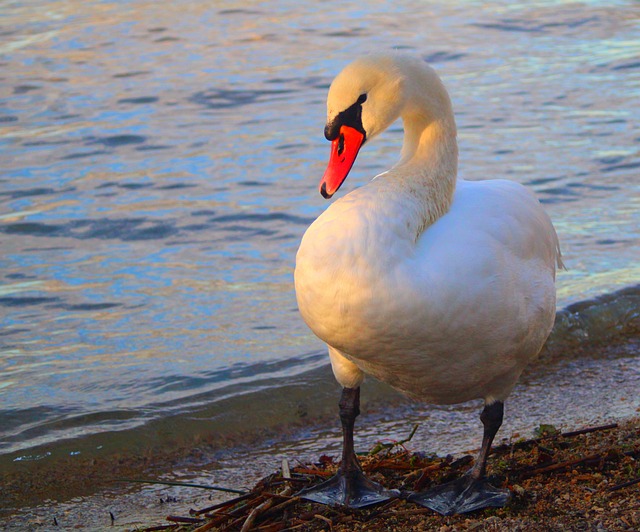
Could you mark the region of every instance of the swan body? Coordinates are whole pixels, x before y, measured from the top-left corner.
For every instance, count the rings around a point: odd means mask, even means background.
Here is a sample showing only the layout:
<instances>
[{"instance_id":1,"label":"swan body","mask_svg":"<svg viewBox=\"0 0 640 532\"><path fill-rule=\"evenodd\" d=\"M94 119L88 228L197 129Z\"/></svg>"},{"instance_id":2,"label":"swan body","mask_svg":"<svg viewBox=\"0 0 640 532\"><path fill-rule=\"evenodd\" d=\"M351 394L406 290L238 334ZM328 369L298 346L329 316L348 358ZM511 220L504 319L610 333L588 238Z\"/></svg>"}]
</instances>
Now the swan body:
<instances>
[{"instance_id":1,"label":"swan body","mask_svg":"<svg viewBox=\"0 0 640 532\"><path fill-rule=\"evenodd\" d=\"M437 404L462 402L477 398L505 399L527 363L539 352L553 325L555 313L554 267L555 242L540 242L539 235L549 231L550 224L536 200L525 188L507 180L479 182L459 181L450 210L417 238L406 229L411 206L389 196L376 181L333 204L306 232L297 258L296 285L301 314L314 333L328 344L337 379L343 386L356 387L366 372L410 395ZM384 209L396 211L385 213L376 208L375 198L385 197Z\"/></svg>"},{"instance_id":2,"label":"swan body","mask_svg":"<svg viewBox=\"0 0 640 532\"><path fill-rule=\"evenodd\" d=\"M552 328L555 315L555 272L561 261L558 240L551 221L534 195L521 185L507 180L465 181L457 177L458 153L455 122L449 97L436 72L419 59L401 54L380 54L363 57L348 65L336 78L328 91L326 137L332 141L331 161L319 188L324 197L333 196L347 175L362 145L383 131L397 119L402 117L405 133L400 161L392 168L333 203L305 232L296 258L295 287L300 313L311 330L327 344L335 377L345 390L357 390L367 373L414 397L431 403L448 404L483 398L486 445L474 476L481 479L491 442L502 421L502 405L526 365L538 354ZM484 494L504 501L504 492ZM346 450L342 460L353 461ZM353 445L345 434L345 448ZM499 402L499 411L488 407Z\"/></svg>"}]
</instances>

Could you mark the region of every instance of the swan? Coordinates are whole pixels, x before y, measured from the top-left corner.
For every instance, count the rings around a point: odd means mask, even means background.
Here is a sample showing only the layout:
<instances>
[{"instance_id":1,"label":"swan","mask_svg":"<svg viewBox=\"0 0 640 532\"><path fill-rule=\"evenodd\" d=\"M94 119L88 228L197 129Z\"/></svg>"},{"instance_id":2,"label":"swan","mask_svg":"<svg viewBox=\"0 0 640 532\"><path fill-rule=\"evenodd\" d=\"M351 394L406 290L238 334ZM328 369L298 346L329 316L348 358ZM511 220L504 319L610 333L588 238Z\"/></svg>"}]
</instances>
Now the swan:
<instances>
[{"instance_id":1,"label":"swan","mask_svg":"<svg viewBox=\"0 0 640 532\"><path fill-rule=\"evenodd\" d=\"M365 55L346 66L333 81L328 92L325 137L332 143L329 164L319 186L323 198L331 198L345 180L361 147L401 118L404 126L404 139L399 163L331 204L306 230L296 255L295 288L300 314L313 333L326 343L335 378L343 388L338 408L343 430L343 458L336 477L301 493L304 498L328 504L362 507L400 495L397 490L387 490L365 477L355 455L353 439L355 419L359 413L360 385L366 374L385 382L409 396L432 404L452 404L482 398L485 405L480 417L484 428L482 447L472 469L460 479L422 493L412 493L408 499L446 515L507 504L510 492L491 486L484 477L491 444L503 420L503 406L525 366L537 356L553 326L555 315L555 273L562 265L558 239L551 221L534 195L521 184L501 179L466 181L457 176L458 151L455 120L449 95L435 71L418 57L399 53Z\"/></svg>"}]
</instances>

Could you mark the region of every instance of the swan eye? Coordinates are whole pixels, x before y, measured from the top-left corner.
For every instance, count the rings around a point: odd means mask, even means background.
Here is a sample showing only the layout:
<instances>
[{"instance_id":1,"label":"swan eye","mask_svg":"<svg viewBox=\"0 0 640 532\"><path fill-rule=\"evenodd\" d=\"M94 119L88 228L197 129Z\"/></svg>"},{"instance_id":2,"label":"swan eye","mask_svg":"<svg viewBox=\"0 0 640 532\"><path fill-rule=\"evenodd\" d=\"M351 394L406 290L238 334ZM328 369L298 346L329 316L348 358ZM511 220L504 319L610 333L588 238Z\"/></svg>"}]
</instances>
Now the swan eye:
<instances>
[{"instance_id":1,"label":"swan eye","mask_svg":"<svg viewBox=\"0 0 640 532\"><path fill-rule=\"evenodd\" d=\"M364 103L367 99L367 95L365 92L358 97L357 103L360 104Z\"/></svg>"}]
</instances>

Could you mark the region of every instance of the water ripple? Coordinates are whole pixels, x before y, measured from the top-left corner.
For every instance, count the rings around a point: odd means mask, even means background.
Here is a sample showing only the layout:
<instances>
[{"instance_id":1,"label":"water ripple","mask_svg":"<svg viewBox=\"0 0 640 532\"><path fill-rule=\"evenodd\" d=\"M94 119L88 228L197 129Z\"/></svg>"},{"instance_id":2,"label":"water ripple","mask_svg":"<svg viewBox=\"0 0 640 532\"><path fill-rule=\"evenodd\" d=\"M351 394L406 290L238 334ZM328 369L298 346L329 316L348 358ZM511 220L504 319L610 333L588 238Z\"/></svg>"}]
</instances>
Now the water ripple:
<instances>
[{"instance_id":1,"label":"water ripple","mask_svg":"<svg viewBox=\"0 0 640 532\"><path fill-rule=\"evenodd\" d=\"M558 279L560 306L638 282L638 133L638 6L632 2L547 3L480 2L346 3L327 1L306 10L297 2L281 0L260 11L191 0L154 7L149 3L45 2L3 4L3 51L0 66L0 147L3 159L0 195L2 353L0 357L1 428L11 427L14 448L126 427L136 430L167 410L189 415L198 404L204 415L221 416L241 424L240 410L251 412L251 402L282 398L273 420L296 419L299 404L308 400L308 387L278 387L299 369L299 353L324 349L298 316L292 285L296 249L306 228L327 206L316 190L329 150L323 136L326 94L333 75L353 56L371 51L374 34L376 50L409 50L435 64L451 93L459 127L461 172L465 178L508 177L525 183L542 199L558 230L567 266ZM396 123L385 137L366 146L344 187L346 192L395 164L400 148L401 125ZM226 389L228 411L220 413L216 389L227 382L236 384ZM589 331L572 313L566 330ZM588 310L596 318L612 309L607 305ZM253 386L265 392L258 396L246 393ZM192 418L180 421L195 431ZM325 379L313 391L324 393Z\"/></svg>"}]
</instances>

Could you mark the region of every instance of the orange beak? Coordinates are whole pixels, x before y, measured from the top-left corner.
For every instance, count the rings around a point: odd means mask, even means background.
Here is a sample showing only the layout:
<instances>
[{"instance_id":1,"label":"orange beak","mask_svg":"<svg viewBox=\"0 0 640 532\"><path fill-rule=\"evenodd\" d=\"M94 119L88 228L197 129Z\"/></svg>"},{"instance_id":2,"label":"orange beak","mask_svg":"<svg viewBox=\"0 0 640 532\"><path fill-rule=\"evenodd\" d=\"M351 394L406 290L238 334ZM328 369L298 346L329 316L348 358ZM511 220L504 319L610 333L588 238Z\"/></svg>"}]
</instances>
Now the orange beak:
<instances>
[{"instance_id":1,"label":"orange beak","mask_svg":"<svg viewBox=\"0 0 640 532\"><path fill-rule=\"evenodd\" d=\"M365 135L359 131L343 124L340 128L338 137L332 141L330 159L326 170L319 186L320 192L325 199L329 199L340 187L346 178L354 163L360 148L365 140Z\"/></svg>"}]
</instances>

